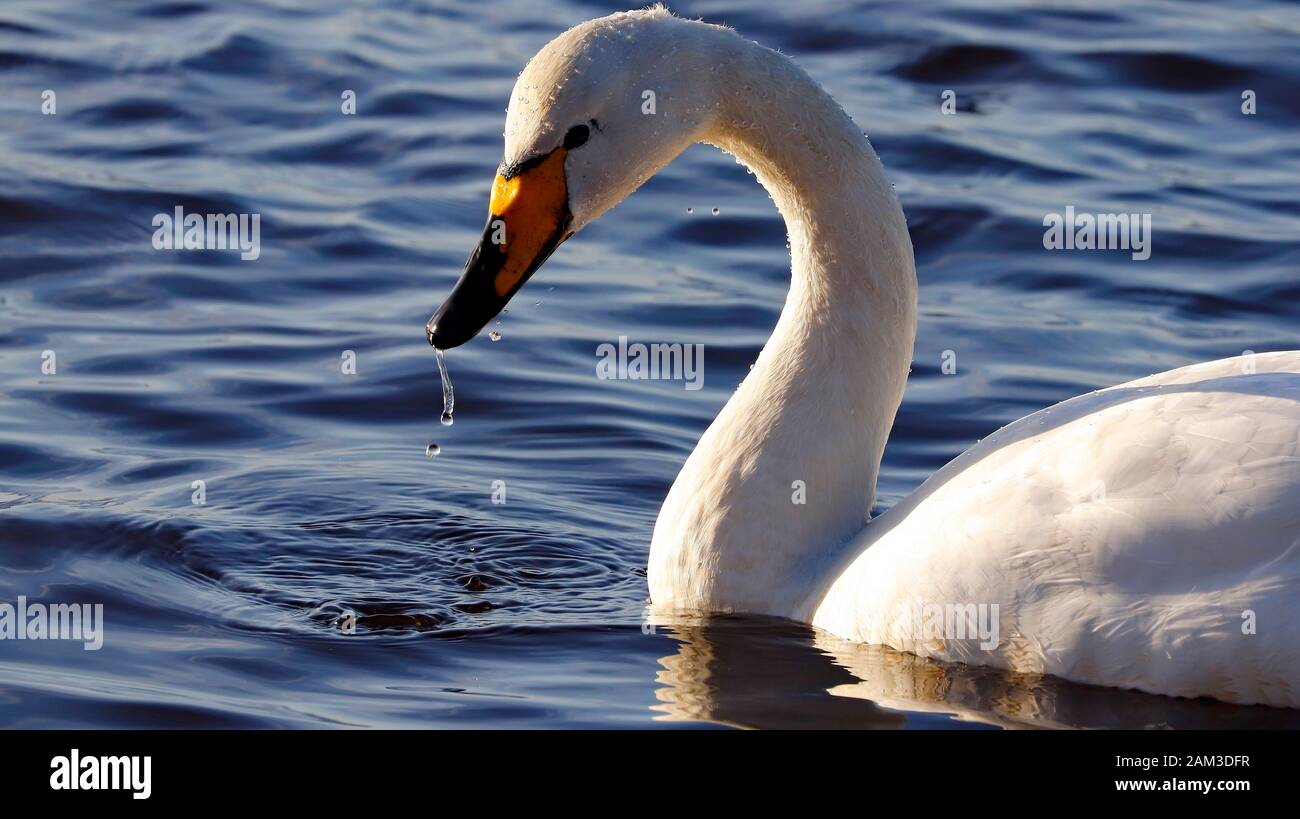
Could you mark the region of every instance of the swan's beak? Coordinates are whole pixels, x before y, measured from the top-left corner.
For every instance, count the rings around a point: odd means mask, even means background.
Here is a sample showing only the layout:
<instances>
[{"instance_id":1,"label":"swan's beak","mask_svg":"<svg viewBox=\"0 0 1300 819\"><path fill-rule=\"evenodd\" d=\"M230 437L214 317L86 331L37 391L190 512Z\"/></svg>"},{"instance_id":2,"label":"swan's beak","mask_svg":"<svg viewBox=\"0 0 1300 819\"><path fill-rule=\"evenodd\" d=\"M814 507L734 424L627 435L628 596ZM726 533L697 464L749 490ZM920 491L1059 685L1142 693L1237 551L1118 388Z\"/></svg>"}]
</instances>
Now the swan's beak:
<instances>
[{"instance_id":1,"label":"swan's beak","mask_svg":"<svg viewBox=\"0 0 1300 819\"><path fill-rule=\"evenodd\" d=\"M454 348L469 340L506 306L510 299L569 234L568 228L571 220L564 166L567 149L560 147L550 153L499 173L493 185L487 224L480 242L469 258L464 272L448 297L426 325L428 343L440 349Z\"/></svg>"}]
</instances>

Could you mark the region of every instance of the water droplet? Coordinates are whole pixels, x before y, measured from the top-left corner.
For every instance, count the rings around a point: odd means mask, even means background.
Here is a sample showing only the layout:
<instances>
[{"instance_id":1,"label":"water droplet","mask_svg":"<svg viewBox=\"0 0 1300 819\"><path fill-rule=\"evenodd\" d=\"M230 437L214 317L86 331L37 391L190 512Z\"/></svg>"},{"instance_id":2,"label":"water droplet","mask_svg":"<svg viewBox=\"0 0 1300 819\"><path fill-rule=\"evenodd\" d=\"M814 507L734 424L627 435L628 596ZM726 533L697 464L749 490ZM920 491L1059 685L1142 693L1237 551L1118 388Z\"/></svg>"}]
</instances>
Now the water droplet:
<instances>
[{"instance_id":1,"label":"water droplet","mask_svg":"<svg viewBox=\"0 0 1300 819\"><path fill-rule=\"evenodd\" d=\"M492 330L489 334L490 340L494 342L501 340L502 336L500 332L496 330Z\"/></svg>"},{"instance_id":2,"label":"water droplet","mask_svg":"<svg viewBox=\"0 0 1300 819\"><path fill-rule=\"evenodd\" d=\"M450 426L453 422L452 415L454 407L454 392L452 383L449 378L443 350L434 348L441 378L444 404L441 420L443 425Z\"/></svg>"},{"instance_id":3,"label":"water droplet","mask_svg":"<svg viewBox=\"0 0 1300 819\"><path fill-rule=\"evenodd\" d=\"M435 443L431 443L426 447L425 456L428 458L436 457L440 452L440 446Z\"/></svg>"},{"instance_id":4,"label":"water droplet","mask_svg":"<svg viewBox=\"0 0 1300 819\"><path fill-rule=\"evenodd\" d=\"M693 214L694 210L693 207L688 207L685 211L689 214Z\"/></svg>"},{"instance_id":5,"label":"water droplet","mask_svg":"<svg viewBox=\"0 0 1300 819\"><path fill-rule=\"evenodd\" d=\"M712 210L712 214L716 216L720 214L720 208L716 207L715 206Z\"/></svg>"}]
</instances>

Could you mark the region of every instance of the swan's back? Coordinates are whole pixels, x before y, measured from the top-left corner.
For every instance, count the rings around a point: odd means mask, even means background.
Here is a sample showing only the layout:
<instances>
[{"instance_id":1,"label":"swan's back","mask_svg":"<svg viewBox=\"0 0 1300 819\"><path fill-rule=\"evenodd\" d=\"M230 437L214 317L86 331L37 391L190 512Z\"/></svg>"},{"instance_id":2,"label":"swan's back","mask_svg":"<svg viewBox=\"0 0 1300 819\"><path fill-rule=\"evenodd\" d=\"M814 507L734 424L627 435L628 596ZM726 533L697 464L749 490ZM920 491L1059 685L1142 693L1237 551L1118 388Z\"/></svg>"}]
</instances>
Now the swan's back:
<instances>
[{"instance_id":1,"label":"swan's back","mask_svg":"<svg viewBox=\"0 0 1300 819\"><path fill-rule=\"evenodd\" d=\"M849 563L829 572L835 579L813 616L814 624L847 639L888 645L925 656L1175 695L1206 695L1234 702L1300 706L1300 631L1290 619L1300 604L1300 351L1254 355L1186 367L1073 399L1006 426L939 471L910 498L866 527ZM924 627L928 613L972 604L997 605L998 646L986 651L977 639L957 639Z\"/></svg>"}]
</instances>

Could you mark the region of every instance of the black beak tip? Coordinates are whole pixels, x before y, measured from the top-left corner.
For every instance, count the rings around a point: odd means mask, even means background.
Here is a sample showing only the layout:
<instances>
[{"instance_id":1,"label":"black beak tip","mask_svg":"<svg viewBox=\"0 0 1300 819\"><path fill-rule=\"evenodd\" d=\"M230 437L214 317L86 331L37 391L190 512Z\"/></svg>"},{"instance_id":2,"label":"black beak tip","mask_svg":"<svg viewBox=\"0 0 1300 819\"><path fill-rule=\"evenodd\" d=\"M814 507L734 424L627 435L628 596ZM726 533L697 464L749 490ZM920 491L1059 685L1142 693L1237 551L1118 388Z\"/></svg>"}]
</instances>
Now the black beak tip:
<instances>
[{"instance_id":1,"label":"black beak tip","mask_svg":"<svg viewBox=\"0 0 1300 819\"><path fill-rule=\"evenodd\" d=\"M449 335L445 330L441 329L435 319L431 319L426 326L426 335L429 345L438 349L445 350L458 345L451 342Z\"/></svg>"},{"instance_id":2,"label":"black beak tip","mask_svg":"<svg viewBox=\"0 0 1300 819\"><path fill-rule=\"evenodd\" d=\"M459 314L445 305L426 323L426 337L430 345L440 350L447 350L464 344L476 335L482 326L472 320L466 321L459 318Z\"/></svg>"}]
</instances>

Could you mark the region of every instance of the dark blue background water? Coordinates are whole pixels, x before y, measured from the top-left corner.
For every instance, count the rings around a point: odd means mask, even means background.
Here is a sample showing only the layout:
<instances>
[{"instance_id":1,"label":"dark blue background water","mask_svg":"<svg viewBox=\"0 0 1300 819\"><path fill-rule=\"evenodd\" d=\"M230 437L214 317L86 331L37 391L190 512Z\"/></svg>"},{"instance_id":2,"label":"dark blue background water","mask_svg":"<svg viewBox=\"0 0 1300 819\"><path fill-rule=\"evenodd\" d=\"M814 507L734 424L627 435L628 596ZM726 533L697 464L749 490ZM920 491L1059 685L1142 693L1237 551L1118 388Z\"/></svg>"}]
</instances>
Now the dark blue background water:
<instances>
[{"instance_id":1,"label":"dark blue background water","mask_svg":"<svg viewBox=\"0 0 1300 819\"><path fill-rule=\"evenodd\" d=\"M552 258L504 315L497 344L482 337L448 356L458 398L455 426L440 426L440 382L422 328L479 237L511 85L526 59L562 29L617 8L603 3L279 2L8 2L0 12L0 598L105 604L106 643L98 653L74 643L0 641L0 724L11 726L650 726L665 720L753 726L1120 725L1278 725L1294 715L1088 688L936 665L878 649L848 647L796 624L729 617L643 627L645 558L656 510L683 460L754 359L775 320L789 279L783 226L763 191L729 157L699 146ZM914 371L882 474L879 507L891 506L951 457L1007 421L1078 393L1199 360L1297 346L1300 311L1300 9L1290 3L772 3L677 2L677 13L724 23L797 59L869 132L902 199L916 244L922 311ZM1152 212L1155 250L1145 263L1119 253L1043 251L1042 216L1070 204L1082 211ZM595 346L619 338L705 343L705 389L691 393L679 381L609 382L595 378ZM151 218L180 205L188 211L261 213L262 257L154 251ZM940 113L942 90L957 91L958 115ZM357 116L340 114L343 90L358 92ZM958 375L939 374L942 351L957 353ZM1257 92L1258 115L1241 114L1242 90ZM357 611L357 634L340 633L336 617ZM57 115L40 114L44 89L57 92ZM193 480L207 481L207 505L191 504ZM341 374L343 350L357 352L357 375ZM57 374L41 373L44 350L57 354ZM492 504L492 482L505 481L507 503Z\"/></svg>"}]
</instances>

